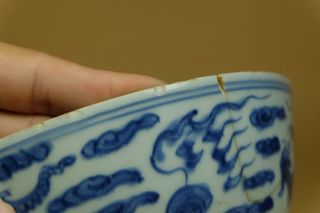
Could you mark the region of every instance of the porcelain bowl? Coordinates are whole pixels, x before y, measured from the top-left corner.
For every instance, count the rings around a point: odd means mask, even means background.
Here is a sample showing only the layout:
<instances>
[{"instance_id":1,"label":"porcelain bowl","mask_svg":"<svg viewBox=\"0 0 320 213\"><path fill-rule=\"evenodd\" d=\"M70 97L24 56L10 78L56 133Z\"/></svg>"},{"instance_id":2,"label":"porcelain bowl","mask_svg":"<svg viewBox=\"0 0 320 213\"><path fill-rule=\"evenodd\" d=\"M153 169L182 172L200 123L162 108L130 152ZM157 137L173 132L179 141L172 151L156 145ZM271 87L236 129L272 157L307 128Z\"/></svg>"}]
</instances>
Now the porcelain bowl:
<instances>
[{"instance_id":1,"label":"porcelain bowl","mask_svg":"<svg viewBox=\"0 0 320 213\"><path fill-rule=\"evenodd\" d=\"M272 212L277 213L287 212L291 193L293 165L292 124L289 80L277 74L258 72L241 72L236 73L204 77L145 90L86 107L45 122L0 140L0 197L14 207L17 212L46 212L50 213L69 212L101 212L184 213L219 212L234 213Z\"/></svg>"}]
</instances>

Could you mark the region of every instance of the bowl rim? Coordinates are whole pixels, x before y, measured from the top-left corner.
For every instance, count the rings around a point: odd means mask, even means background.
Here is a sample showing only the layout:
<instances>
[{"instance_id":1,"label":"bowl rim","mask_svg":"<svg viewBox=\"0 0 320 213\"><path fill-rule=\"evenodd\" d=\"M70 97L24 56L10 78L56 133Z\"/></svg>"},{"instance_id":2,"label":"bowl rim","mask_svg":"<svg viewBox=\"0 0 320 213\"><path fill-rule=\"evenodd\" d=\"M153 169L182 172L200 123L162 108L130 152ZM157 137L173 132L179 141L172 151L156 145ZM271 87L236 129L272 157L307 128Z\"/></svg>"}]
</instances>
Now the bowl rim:
<instances>
[{"instance_id":1,"label":"bowl rim","mask_svg":"<svg viewBox=\"0 0 320 213\"><path fill-rule=\"evenodd\" d=\"M209 86L218 88L221 94L221 83L218 78L223 79L223 87L228 93L228 88L235 89L231 86L240 83L244 86L241 90L245 90L245 86L252 83L261 84L266 83L271 88L272 84L280 86L278 87L291 95L291 85L289 80L284 76L274 72L256 71L240 71L214 75L203 76L184 81L177 82L154 87L142 90L117 97L103 101L83 107L48 120L17 132L0 139L0 154L9 149L29 140L32 141L32 136L39 135L40 133L44 134L50 130L67 125L73 125L73 123L84 119L85 118L90 119L90 117L95 116L103 111L113 111L108 109L108 105L120 108L124 105L133 101L139 97L141 97L140 103L146 101L149 97L152 101L176 93L178 93L190 88L191 91L197 88L204 87L202 84Z\"/></svg>"}]
</instances>

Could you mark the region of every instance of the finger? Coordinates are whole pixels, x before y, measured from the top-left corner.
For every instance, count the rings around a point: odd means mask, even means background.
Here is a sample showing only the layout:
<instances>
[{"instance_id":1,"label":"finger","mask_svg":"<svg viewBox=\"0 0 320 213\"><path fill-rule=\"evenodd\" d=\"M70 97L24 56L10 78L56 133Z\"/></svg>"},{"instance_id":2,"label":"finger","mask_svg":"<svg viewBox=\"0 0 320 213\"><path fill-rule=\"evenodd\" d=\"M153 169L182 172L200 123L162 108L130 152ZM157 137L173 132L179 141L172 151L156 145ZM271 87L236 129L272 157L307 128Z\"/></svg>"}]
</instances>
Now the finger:
<instances>
[{"instance_id":1,"label":"finger","mask_svg":"<svg viewBox=\"0 0 320 213\"><path fill-rule=\"evenodd\" d=\"M51 117L46 116L34 115L22 114L18 114L2 110L0 110L0 127L1 125L0 132L0 138L8 135L18 131L32 126L38 123L40 123L50 118Z\"/></svg>"},{"instance_id":2,"label":"finger","mask_svg":"<svg viewBox=\"0 0 320 213\"><path fill-rule=\"evenodd\" d=\"M51 115L56 115L70 111L87 105L146 88L162 84L162 82L153 78L145 76L119 73L107 71L100 71L88 68L38 52L26 49L19 48L8 44L0 43L0 108L17 112L46 114Z\"/></svg>"},{"instance_id":3,"label":"finger","mask_svg":"<svg viewBox=\"0 0 320 213\"><path fill-rule=\"evenodd\" d=\"M8 204L4 202L0 199L0 212L3 213L13 213L15 212L13 208Z\"/></svg>"}]
</instances>

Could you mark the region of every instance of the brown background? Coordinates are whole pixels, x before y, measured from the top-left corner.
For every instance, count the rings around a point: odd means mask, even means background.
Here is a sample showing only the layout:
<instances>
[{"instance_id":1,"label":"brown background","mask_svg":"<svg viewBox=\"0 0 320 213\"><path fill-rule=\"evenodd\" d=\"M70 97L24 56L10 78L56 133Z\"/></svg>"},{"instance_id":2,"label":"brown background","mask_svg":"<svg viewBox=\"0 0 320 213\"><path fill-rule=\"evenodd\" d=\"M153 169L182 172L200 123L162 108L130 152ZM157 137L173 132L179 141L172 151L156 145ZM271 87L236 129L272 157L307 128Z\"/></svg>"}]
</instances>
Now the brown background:
<instances>
[{"instance_id":1,"label":"brown background","mask_svg":"<svg viewBox=\"0 0 320 213\"><path fill-rule=\"evenodd\" d=\"M95 0L86 1L74 0L63 1L59 0L52 1L34 0L23 1L19 0L0 0L0 40L22 46L41 50L91 67L151 75L169 82L184 80L199 76L242 70L271 70L288 76L292 80L295 118L295 148L296 152L294 193L291 211L295 213L306 212L320 212L320 140L316 132L320 125L320 84L319 80L320 56L320 0L291 1L267 0L236 0L232 1L220 0L161 0L157 1L143 0L128 1L124 0L103 1Z\"/></svg>"}]
</instances>

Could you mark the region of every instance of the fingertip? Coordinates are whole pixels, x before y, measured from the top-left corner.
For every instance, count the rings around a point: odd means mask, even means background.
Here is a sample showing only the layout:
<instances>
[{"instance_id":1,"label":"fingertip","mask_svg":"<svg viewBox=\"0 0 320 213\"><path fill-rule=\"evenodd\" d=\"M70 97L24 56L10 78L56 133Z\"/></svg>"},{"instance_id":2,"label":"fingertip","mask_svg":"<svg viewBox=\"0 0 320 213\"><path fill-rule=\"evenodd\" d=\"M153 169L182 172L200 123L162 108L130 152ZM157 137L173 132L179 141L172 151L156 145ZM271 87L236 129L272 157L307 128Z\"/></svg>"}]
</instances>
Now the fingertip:
<instances>
[{"instance_id":1,"label":"fingertip","mask_svg":"<svg viewBox=\"0 0 320 213\"><path fill-rule=\"evenodd\" d=\"M165 84L165 82L161 80L150 76L134 74L129 74L132 75L135 80L138 80L135 82L138 86L139 83L141 86L149 87L153 87L163 85Z\"/></svg>"},{"instance_id":2,"label":"fingertip","mask_svg":"<svg viewBox=\"0 0 320 213\"><path fill-rule=\"evenodd\" d=\"M15 213L14 209L7 203L0 199L0 212L3 213Z\"/></svg>"},{"instance_id":3,"label":"fingertip","mask_svg":"<svg viewBox=\"0 0 320 213\"><path fill-rule=\"evenodd\" d=\"M104 71L105 76L108 80L103 83L100 81L101 84L96 84L98 87L103 88L102 83L103 84L107 86L105 90L101 90L100 96L105 98L108 99L120 96L138 91L158 86L166 84L162 80L152 77L144 75L136 74L122 73L118 72Z\"/></svg>"},{"instance_id":4,"label":"fingertip","mask_svg":"<svg viewBox=\"0 0 320 213\"><path fill-rule=\"evenodd\" d=\"M151 83L150 84L154 86L158 86L166 84L165 82L159 79L149 76L143 76L147 79L145 80Z\"/></svg>"},{"instance_id":5,"label":"fingertip","mask_svg":"<svg viewBox=\"0 0 320 213\"><path fill-rule=\"evenodd\" d=\"M165 84L165 82L157 78L146 75L137 74L121 73L117 73L121 79L127 83L132 85L134 86L147 88L159 86Z\"/></svg>"}]
</instances>

